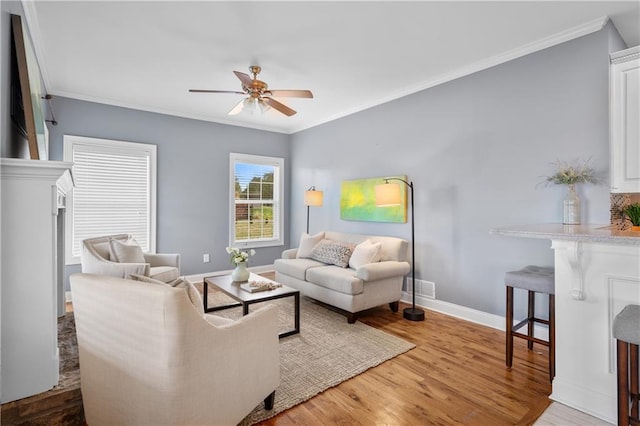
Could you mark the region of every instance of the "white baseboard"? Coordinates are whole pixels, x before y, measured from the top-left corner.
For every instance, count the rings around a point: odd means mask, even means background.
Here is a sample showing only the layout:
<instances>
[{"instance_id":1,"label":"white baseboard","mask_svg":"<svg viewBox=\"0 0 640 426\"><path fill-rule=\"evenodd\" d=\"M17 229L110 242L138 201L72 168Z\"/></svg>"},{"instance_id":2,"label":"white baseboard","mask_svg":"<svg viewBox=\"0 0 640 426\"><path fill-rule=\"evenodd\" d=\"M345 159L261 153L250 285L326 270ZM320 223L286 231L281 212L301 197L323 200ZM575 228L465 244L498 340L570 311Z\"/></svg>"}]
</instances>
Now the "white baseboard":
<instances>
[{"instance_id":1,"label":"white baseboard","mask_svg":"<svg viewBox=\"0 0 640 426\"><path fill-rule=\"evenodd\" d=\"M505 317L493 314L467 307L423 296L416 294L416 305L426 309L438 312L478 324L500 330L505 332ZM205 277L230 274L233 270L225 270L186 276L192 283L202 282ZM254 273L274 272L274 264L247 268ZM534 332L535 336L545 340L548 338L548 328L536 325ZM403 291L401 300L407 303L411 303L411 294Z\"/></svg>"},{"instance_id":2,"label":"white baseboard","mask_svg":"<svg viewBox=\"0 0 640 426\"><path fill-rule=\"evenodd\" d=\"M463 306L422 296L416 294L416 306L448 315L478 324L500 330L505 332L505 317L470 308ZM544 340L548 339L548 330L545 326L534 325L534 335ZM411 294L403 291L401 300L407 303L411 303ZM518 322L518 320L514 320L514 324Z\"/></svg>"},{"instance_id":3,"label":"white baseboard","mask_svg":"<svg viewBox=\"0 0 640 426\"><path fill-rule=\"evenodd\" d=\"M424 308L438 312L475 323L504 331L505 330L504 317L493 314L451 303L425 297L416 294L416 305ZM401 300L407 303L411 303L411 294L403 291Z\"/></svg>"}]
</instances>

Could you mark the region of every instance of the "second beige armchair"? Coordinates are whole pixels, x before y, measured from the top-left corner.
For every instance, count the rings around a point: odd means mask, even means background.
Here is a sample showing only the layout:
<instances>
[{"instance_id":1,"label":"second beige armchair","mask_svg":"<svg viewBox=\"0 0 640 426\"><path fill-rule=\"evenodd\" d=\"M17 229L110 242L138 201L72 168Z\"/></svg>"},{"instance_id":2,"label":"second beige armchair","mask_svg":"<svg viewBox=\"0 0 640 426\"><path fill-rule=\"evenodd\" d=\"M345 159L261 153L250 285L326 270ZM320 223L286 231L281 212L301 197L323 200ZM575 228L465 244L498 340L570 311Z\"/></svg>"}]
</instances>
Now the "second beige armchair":
<instances>
[{"instance_id":1,"label":"second beige armchair","mask_svg":"<svg viewBox=\"0 0 640 426\"><path fill-rule=\"evenodd\" d=\"M132 238L127 234L118 234L83 240L81 259L83 273L112 276L122 278L128 278L130 274L144 275L165 282L173 281L180 276L180 254L172 254L141 253L141 250L135 251L135 247L125 244ZM115 259L114 248L121 255L121 259Z\"/></svg>"}]
</instances>

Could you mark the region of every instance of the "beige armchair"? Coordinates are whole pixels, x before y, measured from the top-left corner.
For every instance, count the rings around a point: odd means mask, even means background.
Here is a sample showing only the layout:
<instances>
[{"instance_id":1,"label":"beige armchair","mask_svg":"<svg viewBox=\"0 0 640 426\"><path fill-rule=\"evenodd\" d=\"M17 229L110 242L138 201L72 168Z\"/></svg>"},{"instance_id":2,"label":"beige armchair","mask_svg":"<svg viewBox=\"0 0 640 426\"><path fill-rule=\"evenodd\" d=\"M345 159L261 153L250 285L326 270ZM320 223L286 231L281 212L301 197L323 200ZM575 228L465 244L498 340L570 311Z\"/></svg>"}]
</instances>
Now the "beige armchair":
<instances>
[{"instance_id":1,"label":"beige armchair","mask_svg":"<svg viewBox=\"0 0 640 426\"><path fill-rule=\"evenodd\" d=\"M119 242L125 242L131 237L127 234L118 234L116 235L105 236L83 240L81 259L82 272L103 275L113 276L123 278L128 278L131 273L147 276L165 282L169 282L174 280L180 276L180 254L165 254L143 253L144 258L144 262L126 263L115 262L111 257L110 241L115 240Z\"/></svg>"},{"instance_id":2,"label":"beige armchair","mask_svg":"<svg viewBox=\"0 0 640 426\"><path fill-rule=\"evenodd\" d=\"M109 425L235 425L263 401L269 410L272 406L275 390L280 381L277 307L270 306L254 311L236 321L202 313L201 300L191 302L184 288L89 274L75 274L70 277L79 352L82 397L87 424L92 426Z\"/></svg>"}]
</instances>

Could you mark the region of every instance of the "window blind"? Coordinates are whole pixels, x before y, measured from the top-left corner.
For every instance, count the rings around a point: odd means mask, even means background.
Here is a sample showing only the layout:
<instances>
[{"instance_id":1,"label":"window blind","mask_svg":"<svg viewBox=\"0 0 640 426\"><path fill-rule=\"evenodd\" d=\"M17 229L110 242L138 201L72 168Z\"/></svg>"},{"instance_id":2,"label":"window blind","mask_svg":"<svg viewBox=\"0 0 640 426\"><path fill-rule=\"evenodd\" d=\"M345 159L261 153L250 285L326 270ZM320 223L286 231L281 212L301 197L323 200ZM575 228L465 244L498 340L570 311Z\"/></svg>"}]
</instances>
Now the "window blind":
<instances>
[{"instance_id":1,"label":"window blind","mask_svg":"<svg viewBox=\"0 0 640 426\"><path fill-rule=\"evenodd\" d=\"M155 145L135 144L123 146L123 142L118 142L118 146L109 146L80 143L72 144L73 177L75 185L71 202L72 228L71 245L71 254L73 258L80 257L83 239L99 236L126 233L131 234L145 251L154 251L152 227L155 222L153 208L155 194L152 193L155 164Z\"/></svg>"}]
</instances>

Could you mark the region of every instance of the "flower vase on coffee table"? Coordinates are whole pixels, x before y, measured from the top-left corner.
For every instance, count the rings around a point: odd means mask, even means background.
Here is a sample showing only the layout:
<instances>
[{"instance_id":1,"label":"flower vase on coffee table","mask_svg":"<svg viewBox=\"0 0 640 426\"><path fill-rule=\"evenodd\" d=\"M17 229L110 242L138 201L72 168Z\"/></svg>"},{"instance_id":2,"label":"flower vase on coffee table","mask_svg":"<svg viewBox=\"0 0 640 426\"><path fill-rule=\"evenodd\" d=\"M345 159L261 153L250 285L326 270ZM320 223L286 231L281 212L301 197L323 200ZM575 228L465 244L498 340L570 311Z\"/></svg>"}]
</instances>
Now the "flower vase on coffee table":
<instances>
[{"instance_id":1,"label":"flower vase on coffee table","mask_svg":"<svg viewBox=\"0 0 640 426\"><path fill-rule=\"evenodd\" d=\"M247 267L247 263L245 262L241 262L236 265L236 266L231 275L233 281L236 282L247 282L250 276L250 272Z\"/></svg>"}]
</instances>

